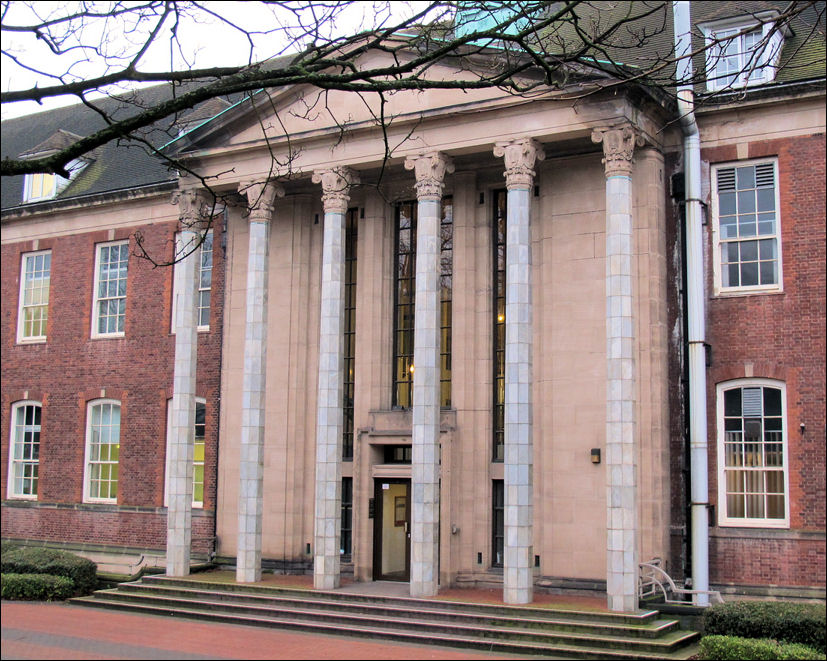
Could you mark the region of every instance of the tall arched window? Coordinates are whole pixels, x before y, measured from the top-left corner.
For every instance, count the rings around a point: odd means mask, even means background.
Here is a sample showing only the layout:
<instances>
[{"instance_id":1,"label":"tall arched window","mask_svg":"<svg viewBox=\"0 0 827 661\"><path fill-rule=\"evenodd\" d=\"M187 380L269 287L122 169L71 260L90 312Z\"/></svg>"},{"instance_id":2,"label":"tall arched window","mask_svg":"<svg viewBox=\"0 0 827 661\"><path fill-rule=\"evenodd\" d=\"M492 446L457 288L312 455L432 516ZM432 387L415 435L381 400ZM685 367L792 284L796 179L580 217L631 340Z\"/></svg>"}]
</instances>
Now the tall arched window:
<instances>
[{"instance_id":1,"label":"tall arched window","mask_svg":"<svg viewBox=\"0 0 827 661\"><path fill-rule=\"evenodd\" d=\"M41 424L41 403L34 401L21 401L13 405L11 415L11 431L9 461L9 470L7 494L8 498L37 499L38 489L39 455Z\"/></svg>"},{"instance_id":2,"label":"tall arched window","mask_svg":"<svg viewBox=\"0 0 827 661\"><path fill-rule=\"evenodd\" d=\"M103 399L89 402L87 409L84 496L84 502L117 503L117 497L119 474L119 462L121 411L120 401Z\"/></svg>"},{"instance_id":3,"label":"tall arched window","mask_svg":"<svg viewBox=\"0 0 827 661\"><path fill-rule=\"evenodd\" d=\"M789 527L789 495L787 468L786 401L785 386L783 382L766 379L740 379L719 384L717 390L718 430L719 525L767 527Z\"/></svg>"}]
</instances>

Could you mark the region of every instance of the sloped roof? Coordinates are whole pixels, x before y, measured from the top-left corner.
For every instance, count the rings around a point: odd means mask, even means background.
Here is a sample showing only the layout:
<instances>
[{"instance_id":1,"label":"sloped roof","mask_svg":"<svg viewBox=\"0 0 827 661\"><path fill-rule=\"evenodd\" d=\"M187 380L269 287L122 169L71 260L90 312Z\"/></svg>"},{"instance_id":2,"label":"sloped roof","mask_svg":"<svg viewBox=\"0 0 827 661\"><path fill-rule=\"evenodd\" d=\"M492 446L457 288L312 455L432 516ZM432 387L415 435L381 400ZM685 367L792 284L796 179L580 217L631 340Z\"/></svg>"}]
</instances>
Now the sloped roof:
<instances>
[{"instance_id":1,"label":"sloped roof","mask_svg":"<svg viewBox=\"0 0 827 661\"><path fill-rule=\"evenodd\" d=\"M94 159L55 199L62 199L159 183L173 180L177 177L160 158L151 154L147 146L136 140L115 140L95 150ZM63 146L80 136L86 136L105 126L104 120L97 112L83 104L76 104L3 121L0 149L3 158L13 158ZM100 99L93 102L108 114L121 118L135 114L142 108L149 107L170 98L172 92L169 85L157 85L114 97ZM225 100L215 99L204 103L179 117L167 119L141 131L141 137L154 147L160 147L177 135L182 121L189 125L196 121L202 121L230 104ZM21 205L24 176L3 177L2 184L2 209Z\"/></svg>"}]
</instances>

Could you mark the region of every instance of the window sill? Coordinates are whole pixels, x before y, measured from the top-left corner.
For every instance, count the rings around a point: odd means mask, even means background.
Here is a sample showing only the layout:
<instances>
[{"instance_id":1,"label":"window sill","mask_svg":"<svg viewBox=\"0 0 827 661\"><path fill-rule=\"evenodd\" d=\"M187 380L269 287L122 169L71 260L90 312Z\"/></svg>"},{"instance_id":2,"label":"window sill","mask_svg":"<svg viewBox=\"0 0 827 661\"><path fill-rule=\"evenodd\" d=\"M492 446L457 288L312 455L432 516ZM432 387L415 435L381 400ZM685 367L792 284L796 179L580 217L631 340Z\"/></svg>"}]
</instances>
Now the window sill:
<instances>
[{"instance_id":1,"label":"window sill","mask_svg":"<svg viewBox=\"0 0 827 661\"><path fill-rule=\"evenodd\" d=\"M720 290L715 292L711 298L713 299L722 299L737 298L749 296L781 295L785 293L784 289L777 288L775 289L764 289L742 290Z\"/></svg>"},{"instance_id":2,"label":"window sill","mask_svg":"<svg viewBox=\"0 0 827 661\"><path fill-rule=\"evenodd\" d=\"M117 339L121 339L125 337L125 333L113 333L111 334L94 334L90 336L90 340L98 340Z\"/></svg>"},{"instance_id":3,"label":"window sill","mask_svg":"<svg viewBox=\"0 0 827 661\"><path fill-rule=\"evenodd\" d=\"M17 338L16 344L20 346L29 345L44 344L48 341L46 337L41 337L37 338Z\"/></svg>"}]
</instances>

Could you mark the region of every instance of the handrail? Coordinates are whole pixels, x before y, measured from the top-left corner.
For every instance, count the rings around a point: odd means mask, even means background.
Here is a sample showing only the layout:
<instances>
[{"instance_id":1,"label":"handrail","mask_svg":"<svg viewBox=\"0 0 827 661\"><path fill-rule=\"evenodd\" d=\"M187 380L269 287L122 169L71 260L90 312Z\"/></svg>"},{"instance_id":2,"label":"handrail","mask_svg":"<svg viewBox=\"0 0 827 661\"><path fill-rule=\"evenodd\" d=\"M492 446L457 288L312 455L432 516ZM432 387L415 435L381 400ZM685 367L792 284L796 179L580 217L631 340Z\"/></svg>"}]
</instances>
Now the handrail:
<instances>
[{"instance_id":1,"label":"handrail","mask_svg":"<svg viewBox=\"0 0 827 661\"><path fill-rule=\"evenodd\" d=\"M661 560L657 557L648 562L640 563L639 590L639 597L643 598L651 596L657 596L661 591L665 603L687 603L682 597L696 595L708 595L710 603L723 603L724 601L719 591L705 590L692 590L678 587L673 580L660 566ZM670 594L674 595L679 598L670 598Z\"/></svg>"}]
</instances>

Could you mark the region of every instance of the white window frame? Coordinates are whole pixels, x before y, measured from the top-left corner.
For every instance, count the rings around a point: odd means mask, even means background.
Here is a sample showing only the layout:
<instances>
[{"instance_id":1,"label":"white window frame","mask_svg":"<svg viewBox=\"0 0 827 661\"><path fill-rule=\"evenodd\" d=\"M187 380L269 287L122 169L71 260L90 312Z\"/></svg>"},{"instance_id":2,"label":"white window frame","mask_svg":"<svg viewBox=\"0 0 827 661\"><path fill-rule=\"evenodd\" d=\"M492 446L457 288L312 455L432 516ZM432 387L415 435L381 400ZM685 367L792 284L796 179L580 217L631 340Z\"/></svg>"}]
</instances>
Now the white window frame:
<instances>
[{"instance_id":1,"label":"white window frame","mask_svg":"<svg viewBox=\"0 0 827 661\"><path fill-rule=\"evenodd\" d=\"M170 464L170 447L172 439L172 399L167 399L167 431L166 438L165 471L164 506L168 507L169 486ZM195 475L193 471L193 494L192 507L199 509L204 508L204 502L195 500ZM205 407L206 414L206 398L195 397L196 406L201 405ZM198 463L205 467L205 461L197 462L194 458L193 463L193 470ZM206 419L205 422L205 431L204 444L206 450ZM203 483L206 484L206 478Z\"/></svg>"},{"instance_id":2,"label":"white window frame","mask_svg":"<svg viewBox=\"0 0 827 661\"><path fill-rule=\"evenodd\" d=\"M778 63L783 46L784 37L780 30L773 31L775 24L773 20L775 13L766 13L744 16L698 25L705 37L706 81L707 91L717 91L727 89L736 89L769 83L775 79ZM721 45L715 43L717 39L731 37L738 40L738 74L736 80L730 82L718 76L717 63L723 56L718 51ZM754 48L749 51L744 44L746 37L760 28L761 36ZM757 60L752 56L757 53Z\"/></svg>"},{"instance_id":3,"label":"white window frame","mask_svg":"<svg viewBox=\"0 0 827 661\"><path fill-rule=\"evenodd\" d=\"M786 383L777 380L762 378L745 378L727 381L717 384L717 463L718 485L718 525L724 527L783 528L789 528L790 524L789 452L787 414ZM724 395L725 391L753 387L767 387L781 390L782 445L782 465L784 488L784 502L785 514L783 519L730 517L727 508L727 499L725 433L725 424Z\"/></svg>"},{"instance_id":4,"label":"white window frame","mask_svg":"<svg viewBox=\"0 0 827 661\"><path fill-rule=\"evenodd\" d=\"M40 409L41 423L38 427L38 445L39 447L42 425L43 406L41 402L34 400L22 400L12 404L10 420L10 437L8 467L7 498L23 500L38 500L38 493L30 494L18 493L15 488L16 482L15 467L20 465L31 464L38 466L38 476L33 479L36 485L39 481L39 448L37 461L21 459L15 459L17 445L22 442L17 433L19 427L16 423L18 411L27 407L36 407Z\"/></svg>"},{"instance_id":5,"label":"white window frame","mask_svg":"<svg viewBox=\"0 0 827 661\"><path fill-rule=\"evenodd\" d=\"M96 399L88 402L86 412L84 470L83 503L98 503L117 504L118 499L117 494L120 490L121 481L120 468L120 447L121 443L122 409L121 402L113 399ZM118 441L118 461L97 462L103 464L114 465L118 466L118 475L116 483L116 496L107 498L95 497L91 495L92 462L91 458L92 438L92 414L93 408L103 405L116 405L119 410Z\"/></svg>"},{"instance_id":6,"label":"white window frame","mask_svg":"<svg viewBox=\"0 0 827 661\"><path fill-rule=\"evenodd\" d=\"M712 252L715 295L746 295L765 292L778 292L783 291L783 272L780 194L780 178L778 158L764 158L758 159L716 164L711 167L711 197L713 224L712 229L713 247ZM763 165L761 164L773 163L774 179L775 232L772 237L776 243L777 283L767 284L729 286L723 287L723 279L721 253L722 238L720 224L719 192L718 187L718 172L724 169ZM770 238L770 235L755 235L755 240ZM742 240L752 240L751 236Z\"/></svg>"},{"instance_id":7,"label":"white window frame","mask_svg":"<svg viewBox=\"0 0 827 661\"><path fill-rule=\"evenodd\" d=\"M95 267L93 289L93 300L91 338L122 337L125 335L126 307L126 301L128 293L128 271L129 255L127 250L127 263L126 290L123 296L112 297L99 297L99 287L101 268L101 256L103 248L117 246L128 245L128 240L122 240L96 244L95 249ZM119 299L124 299L124 330L111 332L99 332L100 304L103 298L108 300Z\"/></svg>"},{"instance_id":8,"label":"white window frame","mask_svg":"<svg viewBox=\"0 0 827 661\"><path fill-rule=\"evenodd\" d=\"M210 254L211 260L209 269L204 269L204 242L198 247L199 272L198 276L199 284L197 295L196 306L198 312L198 321L197 332L209 332L210 328L209 321L211 310L212 299L211 295L212 271L212 257L214 253L214 242L210 242ZM175 335L176 329L177 292L173 290L171 317L171 333ZM210 294L210 305L205 307L201 305L202 295L205 291ZM180 233L176 235L176 257L184 249L180 242ZM210 286L204 287L203 282L204 273L210 271ZM201 318L202 310L206 310L207 314L208 324L200 324ZM174 264L173 285L178 282L176 275L179 265L179 261ZM212 228L205 233L212 240L214 235Z\"/></svg>"},{"instance_id":9,"label":"white window frame","mask_svg":"<svg viewBox=\"0 0 827 661\"><path fill-rule=\"evenodd\" d=\"M47 337L45 332L41 335L25 336L25 309L45 306L46 310L46 316L43 321L44 325L48 323L48 316L51 270L51 249L22 254L21 267L18 311L17 344L32 343L41 343L46 341ZM27 278L27 264L29 259L35 259L40 256L44 256L49 254L49 284L45 285L46 300L45 304L41 303L29 305L25 305Z\"/></svg>"},{"instance_id":10,"label":"white window frame","mask_svg":"<svg viewBox=\"0 0 827 661\"><path fill-rule=\"evenodd\" d=\"M24 175L23 203L42 201L54 198L58 191L58 179L62 179L59 175L48 173L33 173ZM40 185L41 191L39 195L33 195L34 182L41 181ZM44 189L43 183L47 177L51 179L51 186Z\"/></svg>"}]
</instances>

